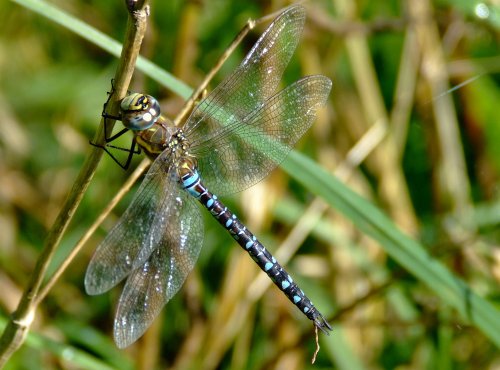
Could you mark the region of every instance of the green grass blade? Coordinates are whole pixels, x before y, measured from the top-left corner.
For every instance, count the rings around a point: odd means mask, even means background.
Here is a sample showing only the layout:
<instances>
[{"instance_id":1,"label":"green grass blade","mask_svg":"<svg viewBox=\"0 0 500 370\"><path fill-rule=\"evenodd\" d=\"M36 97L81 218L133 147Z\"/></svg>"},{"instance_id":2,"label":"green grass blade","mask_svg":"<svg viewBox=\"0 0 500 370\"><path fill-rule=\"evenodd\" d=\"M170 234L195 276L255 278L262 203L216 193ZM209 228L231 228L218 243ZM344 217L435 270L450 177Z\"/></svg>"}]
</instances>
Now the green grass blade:
<instances>
[{"instance_id":1,"label":"green grass blade","mask_svg":"<svg viewBox=\"0 0 500 370\"><path fill-rule=\"evenodd\" d=\"M71 31L113 55L119 58L123 46L120 43L84 22L53 5L39 0L11 0L14 2L41 15ZM180 96L186 99L191 95L192 89L186 84L161 68L143 57L139 57L137 61L136 67L151 78L169 89ZM126 14L124 9L124 16Z\"/></svg>"},{"instance_id":2,"label":"green grass blade","mask_svg":"<svg viewBox=\"0 0 500 370\"><path fill-rule=\"evenodd\" d=\"M304 185L308 190L324 199L330 205L341 212L348 218L361 230L379 242L382 248L396 261L435 292L443 301L456 309L462 317L478 328L500 348L500 312L489 302L479 296L459 278L455 276L444 266L440 262L429 255L423 246L400 231L392 221L376 207L350 189L312 160L296 152L292 152L288 160L284 162L282 166L288 174Z\"/></svg>"},{"instance_id":3,"label":"green grass blade","mask_svg":"<svg viewBox=\"0 0 500 370\"><path fill-rule=\"evenodd\" d=\"M321 343L322 347L330 358L332 363L336 364L337 368L341 370L364 370L366 368L349 343L343 327L336 325L335 328L335 335L333 335L327 340L322 340Z\"/></svg>"},{"instance_id":4,"label":"green grass blade","mask_svg":"<svg viewBox=\"0 0 500 370\"><path fill-rule=\"evenodd\" d=\"M81 349L49 338L34 332L28 332L26 340L26 346L32 348L51 353L57 356L67 364L71 364L71 366L75 368L102 370L111 370L117 368L130 370L132 367L128 359L124 356L115 362L119 363L119 367L112 367L101 359L88 353ZM7 320L4 316L0 316L0 331L5 328ZM16 355L23 355L20 353L15 355L7 366L15 365L12 366L16 367ZM38 358L34 358L32 364L37 363Z\"/></svg>"}]
</instances>

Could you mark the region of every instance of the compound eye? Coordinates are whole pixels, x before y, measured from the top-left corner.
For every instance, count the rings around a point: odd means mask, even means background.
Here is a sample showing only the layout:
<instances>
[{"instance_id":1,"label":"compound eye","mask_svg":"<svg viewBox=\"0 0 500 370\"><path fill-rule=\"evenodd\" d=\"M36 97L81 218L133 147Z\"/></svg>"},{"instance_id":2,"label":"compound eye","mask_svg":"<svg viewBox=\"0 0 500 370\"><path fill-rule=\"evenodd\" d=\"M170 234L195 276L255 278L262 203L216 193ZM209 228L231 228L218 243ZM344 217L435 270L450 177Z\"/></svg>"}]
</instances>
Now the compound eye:
<instances>
[{"instance_id":1,"label":"compound eye","mask_svg":"<svg viewBox=\"0 0 500 370\"><path fill-rule=\"evenodd\" d=\"M122 122L125 127L131 130L144 130L150 128L157 120L161 113L158 101L153 96L137 93L133 93L123 99L120 105L122 113Z\"/></svg>"},{"instance_id":2,"label":"compound eye","mask_svg":"<svg viewBox=\"0 0 500 370\"><path fill-rule=\"evenodd\" d=\"M137 103L138 108L140 105L141 109L142 110L147 110L149 102L149 101L146 95L142 95L138 98Z\"/></svg>"}]
</instances>

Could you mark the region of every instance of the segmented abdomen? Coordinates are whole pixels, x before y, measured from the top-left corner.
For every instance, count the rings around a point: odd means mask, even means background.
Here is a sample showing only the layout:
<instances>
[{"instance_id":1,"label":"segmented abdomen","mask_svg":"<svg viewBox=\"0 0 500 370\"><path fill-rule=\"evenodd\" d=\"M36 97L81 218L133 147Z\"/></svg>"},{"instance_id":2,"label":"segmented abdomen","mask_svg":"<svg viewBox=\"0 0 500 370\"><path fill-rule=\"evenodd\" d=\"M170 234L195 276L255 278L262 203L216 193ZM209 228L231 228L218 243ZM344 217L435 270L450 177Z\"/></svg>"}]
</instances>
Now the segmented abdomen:
<instances>
[{"instance_id":1,"label":"segmented abdomen","mask_svg":"<svg viewBox=\"0 0 500 370\"><path fill-rule=\"evenodd\" d=\"M203 185L197 170L193 170L181 178L183 187L203 205L214 217L232 236L244 250L248 252L252 258L259 266L296 306L319 328L327 333L331 328L322 315L315 307L309 299L272 255L259 241L224 204Z\"/></svg>"}]
</instances>

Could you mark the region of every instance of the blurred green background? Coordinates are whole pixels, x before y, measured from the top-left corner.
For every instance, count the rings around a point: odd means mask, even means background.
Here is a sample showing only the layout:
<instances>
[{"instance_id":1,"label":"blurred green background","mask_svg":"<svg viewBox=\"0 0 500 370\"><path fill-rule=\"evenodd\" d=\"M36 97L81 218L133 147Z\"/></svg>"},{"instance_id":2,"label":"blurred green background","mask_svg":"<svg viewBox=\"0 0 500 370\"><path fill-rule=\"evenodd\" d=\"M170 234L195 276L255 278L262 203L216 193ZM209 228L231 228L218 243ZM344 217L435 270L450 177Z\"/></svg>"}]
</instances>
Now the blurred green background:
<instances>
[{"instance_id":1,"label":"blurred green background","mask_svg":"<svg viewBox=\"0 0 500 370\"><path fill-rule=\"evenodd\" d=\"M112 324L120 287L102 296L88 297L83 290L84 272L95 247L127 207L133 190L120 204L69 267L39 309L26 344L12 358L6 369L105 369L282 369L500 369L500 354L491 337L454 309L454 304L435 292L434 287L371 237L343 209L323 208L313 194L314 184L303 186L300 172L291 177L279 169L251 189L224 200L272 252L293 249L286 268L332 324L335 331L328 337L320 334L321 350L315 365L309 364L316 345L312 326L275 286L266 289L266 277L209 215L205 215L206 238L199 260L186 283L142 340L122 352L112 342ZM500 205L498 188L500 165L500 4L496 1L364 1L335 0L305 2L308 15L304 35L284 76L283 87L306 74L324 74L334 81L329 104L296 148L379 208L429 256L429 264L441 263L470 290L497 306L500 298ZM0 293L0 327L15 308L38 257L44 240L90 149L88 142L95 132L118 59L50 20L12 1L0 3ZM195 88L249 18L258 18L289 5L287 1L170 1L154 1L141 54ZM52 273L130 174L105 156L54 258ZM121 42L128 14L122 1L68 1L50 3ZM137 70L131 89L155 95L161 100L164 113L174 118L184 100ZM267 24L250 33L211 84L211 89L236 67ZM500 323L498 309L490 324Z\"/></svg>"}]
</instances>

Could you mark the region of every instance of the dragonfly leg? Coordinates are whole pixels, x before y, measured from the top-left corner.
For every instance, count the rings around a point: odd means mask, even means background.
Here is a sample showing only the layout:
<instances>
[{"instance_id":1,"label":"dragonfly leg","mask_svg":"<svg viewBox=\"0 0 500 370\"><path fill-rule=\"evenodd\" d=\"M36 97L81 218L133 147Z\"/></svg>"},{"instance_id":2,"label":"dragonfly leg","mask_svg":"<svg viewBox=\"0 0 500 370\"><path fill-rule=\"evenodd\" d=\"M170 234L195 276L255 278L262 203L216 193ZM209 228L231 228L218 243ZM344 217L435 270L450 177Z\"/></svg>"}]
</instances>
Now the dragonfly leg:
<instances>
[{"instance_id":1,"label":"dragonfly leg","mask_svg":"<svg viewBox=\"0 0 500 370\"><path fill-rule=\"evenodd\" d=\"M96 144L89 140L90 145L103 149L112 159L116 163L123 169L126 170L128 169L130 165L134 154L140 154L142 149L138 146L134 137L130 148L124 148L107 144L103 145ZM128 156L124 163L121 163L113 154L108 148L111 148L128 152Z\"/></svg>"},{"instance_id":2,"label":"dragonfly leg","mask_svg":"<svg viewBox=\"0 0 500 370\"><path fill-rule=\"evenodd\" d=\"M115 91L114 85L114 81L112 78L111 83L111 90L107 92L108 96L106 101L103 105L103 110L101 114L104 119L104 125L105 143L104 145L96 143L89 141L90 145L103 149L113 160L116 163L126 171L129 167L134 154L139 155L141 152L140 146L137 145L135 138L133 139L130 147L128 148L118 147L120 146L108 145L112 142L130 130L128 128L124 128L112 136L108 128L108 119L119 121L123 121L121 115L116 116L107 113L106 110L111 99ZM126 163L121 163L113 154L108 148L110 148L128 152L129 153L125 162Z\"/></svg>"}]
</instances>

